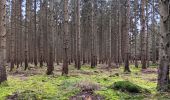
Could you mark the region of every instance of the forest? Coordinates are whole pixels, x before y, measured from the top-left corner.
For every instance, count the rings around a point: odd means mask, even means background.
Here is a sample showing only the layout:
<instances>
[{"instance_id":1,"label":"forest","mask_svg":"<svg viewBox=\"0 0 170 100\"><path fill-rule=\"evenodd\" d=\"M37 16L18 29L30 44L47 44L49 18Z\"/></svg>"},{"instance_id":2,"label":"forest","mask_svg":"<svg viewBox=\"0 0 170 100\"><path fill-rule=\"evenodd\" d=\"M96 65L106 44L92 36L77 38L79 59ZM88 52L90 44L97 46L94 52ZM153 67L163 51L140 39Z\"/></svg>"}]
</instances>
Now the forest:
<instances>
[{"instance_id":1,"label":"forest","mask_svg":"<svg viewBox=\"0 0 170 100\"><path fill-rule=\"evenodd\" d=\"M0 100L170 100L170 38L170 0L0 0Z\"/></svg>"}]
</instances>

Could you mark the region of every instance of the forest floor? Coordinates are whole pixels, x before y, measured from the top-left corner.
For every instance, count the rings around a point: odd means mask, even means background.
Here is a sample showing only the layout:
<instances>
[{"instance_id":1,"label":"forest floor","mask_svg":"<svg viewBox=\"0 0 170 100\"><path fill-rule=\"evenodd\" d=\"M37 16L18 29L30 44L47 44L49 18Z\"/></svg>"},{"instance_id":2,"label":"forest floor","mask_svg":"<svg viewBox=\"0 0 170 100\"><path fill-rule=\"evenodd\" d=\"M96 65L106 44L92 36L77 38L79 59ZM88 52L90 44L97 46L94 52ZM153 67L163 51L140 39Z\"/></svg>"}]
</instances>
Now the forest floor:
<instances>
[{"instance_id":1,"label":"forest floor","mask_svg":"<svg viewBox=\"0 0 170 100\"><path fill-rule=\"evenodd\" d=\"M40 68L35 68L32 64L32 67L30 64L29 70L25 71L22 69L16 69L12 72L8 73L8 81L0 85L0 100L170 100L170 93L158 93L156 92L157 74L157 70L156 66L152 66L146 70L141 70L141 68L135 68L134 65L130 65L131 71L131 73L124 73L123 71L123 67L117 69L111 68L113 69L108 69L106 65L98 65L96 68L92 69L87 65L83 65L81 69L82 70L76 70L73 65L69 65L69 75L67 76L61 76L61 71L62 65L57 65L55 66L54 75L49 76L45 75L46 67ZM150 91L150 93L133 93L125 92L111 88L114 84L114 83L120 81L128 81Z\"/></svg>"}]
</instances>

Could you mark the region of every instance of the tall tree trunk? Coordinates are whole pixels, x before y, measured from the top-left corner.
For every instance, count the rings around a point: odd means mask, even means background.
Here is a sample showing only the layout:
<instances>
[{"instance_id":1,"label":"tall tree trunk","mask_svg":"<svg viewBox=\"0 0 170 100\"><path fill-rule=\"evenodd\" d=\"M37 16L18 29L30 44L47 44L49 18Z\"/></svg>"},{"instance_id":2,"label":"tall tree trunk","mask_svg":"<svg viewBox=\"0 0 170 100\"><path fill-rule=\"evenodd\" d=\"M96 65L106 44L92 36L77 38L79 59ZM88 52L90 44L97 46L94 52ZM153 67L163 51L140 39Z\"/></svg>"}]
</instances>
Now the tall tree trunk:
<instances>
[{"instance_id":1,"label":"tall tree trunk","mask_svg":"<svg viewBox=\"0 0 170 100\"><path fill-rule=\"evenodd\" d=\"M16 60L17 69L19 67L19 63L20 55L19 56L20 50L19 52L20 44L19 46L20 41L18 40L20 40L19 35L20 37L20 27L19 29L20 25L20 4L21 4L19 0L16 0L16 6L15 7L16 11L15 9L16 13L16 20L15 18L16 22L15 25L17 29L16 30L16 38L15 36L16 43L16 47L15 45L16 49L16 57L15 62Z\"/></svg>"},{"instance_id":2,"label":"tall tree trunk","mask_svg":"<svg viewBox=\"0 0 170 100\"><path fill-rule=\"evenodd\" d=\"M15 54L15 9L16 11L15 6L15 0L10 1L12 2L12 6L11 15L11 48L10 46L11 50L11 55L10 60L11 64L10 67L10 71L12 71L14 67L14 64L15 60L14 62L15 56L14 58Z\"/></svg>"},{"instance_id":3,"label":"tall tree trunk","mask_svg":"<svg viewBox=\"0 0 170 100\"><path fill-rule=\"evenodd\" d=\"M147 31L146 38L146 67L147 67L151 66L149 64L150 59L148 58L150 58L149 55L149 11L148 4L146 4L146 18L147 16L146 23L146 27ZM145 1L148 2L148 0Z\"/></svg>"},{"instance_id":4,"label":"tall tree trunk","mask_svg":"<svg viewBox=\"0 0 170 100\"><path fill-rule=\"evenodd\" d=\"M0 3L0 10L1 8L0 13L0 29L1 33L0 34L0 83L1 83L7 80L6 69L6 19L5 21L6 15L6 0L1 0Z\"/></svg>"},{"instance_id":5,"label":"tall tree trunk","mask_svg":"<svg viewBox=\"0 0 170 100\"><path fill-rule=\"evenodd\" d=\"M137 33L138 35L137 26L137 15L138 11L137 13L138 5L138 1L137 0L133 0L136 2L134 2L134 6L135 16L134 14L135 18L135 67L139 68L138 67L138 63L137 54Z\"/></svg>"},{"instance_id":6,"label":"tall tree trunk","mask_svg":"<svg viewBox=\"0 0 170 100\"><path fill-rule=\"evenodd\" d=\"M19 44L18 42L19 46L19 62L21 66L22 62L23 56L22 50L23 52L22 46L23 48L23 36L22 38L23 35L22 28L23 30L22 25L22 17L23 19L22 14L22 6L23 0L19 0L19 9L18 7L19 11L19 16L18 14L19 18Z\"/></svg>"},{"instance_id":7,"label":"tall tree trunk","mask_svg":"<svg viewBox=\"0 0 170 100\"><path fill-rule=\"evenodd\" d=\"M95 57L94 44L94 2L95 1L91 0L91 68L94 68L95 66Z\"/></svg>"},{"instance_id":8,"label":"tall tree trunk","mask_svg":"<svg viewBox=\"0 0 170 100\"><path fill-rule=\"evenodd\" d=\"M81 50L80 43L80 0L77 0L77 68L80 69L81 67L80 53L80 48Z\"/></svg>"},{"instance_id":9,"label":"tall tree trunk","mask_svg":"<svg viewBox=\"0 0 170 100\"><path fill-rule=\"evenodd\" d=\"M11 11L10 13L11 9L11 1L9 1L7 0L6 11L7 9L6 18L6 24L7 22L6 28L6 32L7 36L6 39L8 40L6 44L7 46L7 50L6 48L7 54L7 63L10 63L11 53L10 54L11 50L11 47L10 49L11 45L10 41L11 31Z\"/></svg>"},{"instance_id":10,"label":"tall tree trunk","mask_svg":"<svg viewBox=\"0 0 170 100\"><path fill-rule=\"evenodd\" d=\"M43 54L44 58L43 56L43 62L47 62L48 60L48 48L47 50L48 46L48 10L47 12L48 8L48 1L47 0L43 0L43 15L42 13L43 20L42 25L43 39Z\"/></svg>"},{"instance_id":11,"label":"tall tree trunk","mask_svg":"<svg viewBox=\"0 0 170 100\"><path fill-rule=\"evenodd\" d=\"M28 67L28 53L29 55L28 50L28 36L30 31L29 27L30 29L30 19L31 21L30 16L31 16L30 13L31 15L30 11L31 7L31 3L30 0L26 0L26 10L25 23L25 27L26 25L25 30L25 71Z\"/></svg>"},{"instance_id":12,"label":"tall tree trunk","mask_svg":"<svg viewBox=\"0 0 170 100\"><path fill-rule=\"evenodd\" d=\"M37 0L34 0L34 42L35 40L34 47L34 63L36 67L38 63L37 60L37 20L36 22L37 18L36 12L37 8Z\"/></svg>"},{"instance_id":13,"label":"tall tree trunk","mask_svg":"<svg viewBox=\"0 0 170 100\"><path fill-rule=\"evenodd\" d=\"M99 39L99 63L102 63L103 57L102 53L103 53L102 45L103 43L103 7L104 9L103 5L103 1L102 0L100 1L101 5L101 13L100 11L101 15L100 22L100 26Z\"/></svg>"},{"instance_id":14,"label":"tall tree trunk","mask_svg":"<svg viewBox=\"0 0 170 100\"><path fill-rule=\"evenodd\" d=\"M122 50L121 52L122 49L122 45L121 47L122 41L121 43L122 39L121 36L122 38L122 8L121 10L122 6L120 0L118 1L119 5L119 26L118 39L118 61L119 65L118 65L119 67L122 63Z\"/></svg>"},{"instance_id":15,"label":"tall tree trunk","mask_svg":"<svg viewBox=\"0 0 170 100\"><path fill-rule=\"evenodd\" d=\"M64 53L63 56L64 58L63 61L64 59L63 64L62 75L67 75L68 73L68 34L69 36L68 31L68 0L64 0L64 37L63 35L64 41L64 45L63 43L64 47Z\"/></svg>"},{"instance_id":16,"label":"tall tree trunk","mask_svg":"<svg viewBox=\"0 0 170 100\"><path fill-rule=\"evenodd\" d=\"M145 0L142 0L141 9L141 22L142 20L141 25L142 29L141 30L141 57L142 69L146 69L147 68L146 65L146 33L145 28L146 24L145 17L145 2L146 4Z\"/></svg>"},{"instance_id":17,"label":"tall tree trunk","mask_svg":"<svg viewBox=\"0 0 170 100\"><path fill-rule=\"evenodd\" d=\"M53 61L54 63L54 59L53 56L54 58L53 52L53 48L54 50L53 45L53 40L54 26L54 22L53 24L54 18L54 11L53 13L54 5L54 1L52 0L50 0L50 4L49 7L50 5L49 17L50 15L49 19L50 17L49 22L50 22L49 25L48 29L50 29L49 32L48 46L49 50L48 48L48 54L47 69L47 75L49 75L53 74L54 66Z\"/></svg>"},{"instance_id":18,"label":"tall tree trunk","mask_svg":"<svg viewBox=\"0 0 170 100\"><path fill-rule=\"evenodd\" d=\"M108 39L108 66L110 69L112 60L111 49L112 44L111 41L112 34L111 36L112 32L112 22L111 9L112 6L110 6L110 10L109 13L110 11L109 16L109 26Z\"/></svg>"},{"instance_id":19,"label":"tall tree trunk","mask_svg":"<svg viewBox=\"0 0 170 100\"><path fill-rule=\"evenodd\" d=\"M75 0L74 3L74 58L75 62L75 66L78 70L77 56L77 46L78 42L77 44L78 41L77 41L78 27L77 28L78 24L77 22L78 20L78 12L79 12L77 8L78 8L77 1Z\"/></svg>"},{"instance_id":20,"label":"tall tree trunk","mask_svg":"<svg viewBox=\"0 0 170 100\"><path fill-rule=\"evenodd\" d=\"M160 41L161 39L160 46L160 64L158 70L158 84L157 82L158 90L161 91L168 91L170 83L169 76L169 66L170 58L169 60L170 52L169 54L170 48L170 15L169 10L170 8L169 3L170 5L170 0L161 0L160 3L160 8L161 24L161 34Z\"/></svg>"},{"instance_id":21,"label":"tall tree trunk","mask_svg":"<svg viewBox=\"0 0 170 100\"><path fill-rule=\"evenodd\" d=\"M152 63L155 64L156 64L156 37L155 32L156 34L155 25L155 0L153 0L152 14L152 31L153 29L152 37Z\"/></svg>"},{"instance_id":22,"label":"tall tree trunk","mask_svg":"<svg viewBox=\"0 0 170 100\"><path fill-rule=\"evenodd\" d=\"M124 34L124 40L125 38L124 42L125 40L124 44L125 54L124 59L125 67L124 71L126 72L130 72L129 63L129 32L130 26L129 28L130 24L130 20L129 22L130 18L130 0L128 0L126 5L127 9L126 14L126 32Z\"/></svg>"},{"instance_id":23,"label":"tall tree trunk","mask_svg":"<svg viewBox=\"0 0 170 100\"><path fill-rule=\"evenodd\" d=\"M39 59L40 67L44 66L43 65L43 24L42 26L43 22L43 17L42 19L43 13L43 4L42 0L40 0L40 18L39 16L40 20L40 24L39 22L40 30L40 39L39 43L40 41L39 54Z\"/></svg>"}]
</instances>

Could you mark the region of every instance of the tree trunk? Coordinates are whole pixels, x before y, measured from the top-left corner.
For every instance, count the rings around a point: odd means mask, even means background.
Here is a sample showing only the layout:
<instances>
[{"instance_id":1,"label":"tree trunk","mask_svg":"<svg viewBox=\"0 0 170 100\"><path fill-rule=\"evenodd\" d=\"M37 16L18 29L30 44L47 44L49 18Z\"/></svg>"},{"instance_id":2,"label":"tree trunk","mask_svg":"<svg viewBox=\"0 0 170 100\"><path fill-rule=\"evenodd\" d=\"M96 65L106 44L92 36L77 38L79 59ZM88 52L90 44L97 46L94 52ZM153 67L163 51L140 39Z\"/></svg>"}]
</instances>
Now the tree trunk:
<instances>
[{"instance_id":1,"label":"tree trunk","mask_svg":"<svg viewBox=\"0 0 170 100\"><path fill-rule=\"evenodd\" d=\"M125 54L124 58L125 57L124 59L125 67L124 71L126 72L130 72L129 63L129 32L130 26L129 28L130 24L130 21L129 23L130 17L130 0L128 0L126 5L127 9L126 14L126 32L124 34L124 38L125 40L124 39L125 42L124 44Z\"/></svg>"},{"instance_id":2,"label":"tree trunk","mask_svg":"<svg viewBox=\"0 0 170 100\"><path fill-rule=\"evenodd\" d=\"M43 4L42 0L40 0L40 24L39 22L40 30L40 41L39 54L39 59L40 67L44 66L43 65L43 24L42 26L43 22L43 17L42 19L43 13Z\"/></svg>"},{"instance_id":3,"label":"tree trunk","mask_svg":"<svg viewBox=\"0 0 170 100\"><path fill-rule=\"evenodd\" d=\"M94 31L94 2L95 1L91 0L91 68L94 68L95 66L95 57L94 44L94 34L95 36Z\"/></svg>"},{"instance_id":4,"label":"tree trunk","mask_svg":"<svg viewBox=\"0 0 170 100\"><path fill-rule=\"evenodd\" d=\"M147 16L146 23L146 27L147 31L146 38L146 67L147 67L151 66L149 64L150 59L148 58L150 58L149 55L149 11L148 4L146 4L146 18ZM145 1L148 2L148 0Z\"/></svg>"},{"instance_id":5,"label":"tree trunk","mask_svg":"<svg viewBox=\"0 0 170 100\"><path fill-rule=\"evenodd\" d=\"M29 44L29 39L28 41L30 29L31 13L30 10L31 12L31 4L30 0L26 0L26 10L25 23L25 27L26 25L25 30L25 71L28 67L28 59L29 53L27 52L29 52L28 48Z\"/></svg>"},{"instance_id":6,"label":"tree trunk","mask_svg":"<svg viewBox=\"0 0 170 100\"><path fill-rule=\"evenodd\" d=\"M78 70L77 56L77 47L78 49L77 45L78 43L77 42L79 41L77 41L78 27L77 28L78 24L77 22L78 20L78 12L80 12L76 9L78 8L77 1L75 0L74 3L74 27L75 25L74 30L74 58L75 62L75 66Z\"/></svg>"},{"instance_id":7,"label":"tree trunk","mask_svg":"<svg viewBox=\"0 0 170 100\"><path fill-rule=\"evenodd\" d=\"M78 71L81 67L80 53L80 48L81 50L80 43L80 0L77 0L77 67Z\"/></svg>"},{"instance_id":8,"label":"tree trunk","mask_svg":"<svg viewBox=\"0 0 170 100\"><path fill-rule=\"evenodd\" d=\"M50 6L49 16L50 14L49 19L50 17L49 22L50 22L49 25L48 29L50 29L49 32L48 46L49 50L48 48L48 54L47 69L47 75L49 75L53 74L54 66L53 61L54 63L54 58L53 51L54 47L53 49L53 40L54 26L54 22L53 24L54 18L54 11L53 13L54 6L54 2L55 1L51 0L50 3L49 7Z\"/></svg>"},{"instance_id":9,"label":"tree trunk","mask_svg":"<svg viewBox=\"0 0 170 100\"><path fill-rule=\"evenodd\" d=\"M153 32L152 35L152 64L156 64L156 37L155 32L156 34L155 27L155 0L153 0L152 14L152 28Z\"/></svg>"},{"instance_id":10,"label":"tree trunk","mask_svg":"<svg viewBox=\"0 0 170 100\"><path fill-rule=\"evenodd\" d=\"M142 5L141 12L141 22L142 20L141 25L142 26L141 33L141 57L142 69L146 69L147 68L146 65L146 38L145 25L146 24L145 19L145 0L142 0L142 2L141 7Z\"/></svg>"},{"instance_id":11,"label":"tree trunk","mask_svg":"<svg viewBox=\"0 0 170 100\"><path fill-rule=\"evenodd\" d=\"M117 46L118 50L118 65L119 63L118 68L122 63L122 45L121 47L122 41L122 8L121 10L122 6L120 0L118 1L119 5L119 10L118 17L119 15L118 24L118 28L119 26L118 31L118 42L117 40L118 44L117 42L118 48Z\"/></svg>"},{"instance_id":12,"label":"tree trunk","mask_svg":"<svg viewBox=\"0 0 170 100\"><path fill-rule=\"evenodd\" d=\"M138 68L138 64L137 53L137 33L138 35L137 26L137 12L138 14L137 10L138 6L138 2L139 1L135 0L134 7L135 5L134 9L135 13L135 67Z\"/></svg>"},{"instance_id":13,"label":"tree trunk","mask_svg":"<svg viewBox=\"0 0 170 100\"><path fill-rule=\"evenodd\" d=\"M11 40L10 42L11 44L11 48L10 46L11 52L10 63L11 63L10 67L10 71L12 71L14 67L14 64L15 60L14 62L15 58L14 55L15 57L15 9L16 11L15 6L15 0L14 0L10 2L12 2L11 18L11 38L10 36Z\"/></svg>"},{"instance_id":14,"label":"tree trunk","mask_svg":"<svg viewBox=\"0 0 170 100\"><path fill-rule=\"evenodd\" d=\"M110 5L110 9L109 13L110 11L109 16L109 26L108 39L108 67L111 68L112 58L112 54L111 56L112 53L111 52L112 42L111 44L112 32L112 22L111 11L111 7ZM118 58L117 57L117 59L118 59Z\"/></svg>"},{"instance_id":15,"label":"tree trunk","mask_svg":"<svg viewBox=\"0 0 170 100\"><path fill-rule=\"evenodd\" d=\"M68 73L68 34L69 36L68 31L68 0L64 0L64 37L63 35L64 41L64 45L63 43L64 47L64 53L63 56L64 58L63 61L64 59L63 64L62 75L67 75Z\"/></svg>"},{"instance_id":16,"label":"tree trunk","mask_svg":"<svg viewBox=\"0 0 170 100\"><path fill-rule=\"evenodd\" d=\"M35 40L34 47L34 63L36 67L38 63L37 60L37 23L36 19L37 19L36 13L37 7L37 0L34 0L34 42Z\"/></svg>"},{"instance_id":17,"label":"tree trunk","mask_svg":"<svg viewBox=\"0 0 170 100\"><path fill-rule=\"evenodd\" d=\"M103 57L103 53L102 55L103 51L103 46L102 48L103 42L103 7L104 9L103 5L103 1L102 0L100 1L101 5L101 13L100 11L101 15L100 22L100 26L99 39L99 64L102 63Z\"/></svg>"},{"instance_id":18,"label":"tree trunk","mask_svg":"<svg viewBox=\"0 0 170 100\"><path fill-rule=\"evenodd\" d=\"M6 0L1 0L0 3L0 10L1 8L0 13L0 32L1 30L0 39L0 83L1 83L7 80L6 69L6 19L5 21L6 15Z\"/></svg>"},{"instance_id":19,"label":"tree trunk","mask_svg":"<svg viewBox=\"0 0 170 100\"><path fill-rule=\"evenodd\" d=\"M169 12L170 6L169 7L170 1L170 0L161 0L160 3L160 7L161 23L161 34L160 41L161 39L160 46L160 64L158 70L158 78L157 89L160 91L168 91L170 83L169 76L169 66L170 58L169 60L170 52L169 54L170 50L170 26L169 28L170 24L170 16Z\"/></svg>"}]
</instances>

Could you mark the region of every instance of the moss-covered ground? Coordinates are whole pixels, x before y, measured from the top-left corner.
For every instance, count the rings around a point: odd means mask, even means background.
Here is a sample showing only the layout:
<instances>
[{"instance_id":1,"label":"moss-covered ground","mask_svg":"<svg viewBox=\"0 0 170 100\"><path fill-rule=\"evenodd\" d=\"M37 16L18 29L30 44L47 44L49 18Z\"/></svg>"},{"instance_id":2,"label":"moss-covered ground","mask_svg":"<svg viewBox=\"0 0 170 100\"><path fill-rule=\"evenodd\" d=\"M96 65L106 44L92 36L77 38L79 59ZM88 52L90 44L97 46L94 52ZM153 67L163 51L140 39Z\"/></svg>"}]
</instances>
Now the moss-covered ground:
<instances>
[{"instance_id":1,"label":"moss-covered ground","mask_svg":"<svg viewBox=\"0 0 170 100\"><path fill-rule=\"evenodd\" d=\"M77 94L84 88L94 88L94 90L95 94L100 95L106 99L104 100L170 100L170 93L159 93L156 91L157 73L156 67L151 67L144 71L141 70L141 68L135 68L134 65L130 65L131 71L131 73L124 73L122 67L117 69L116 68L108 69L103 66L105 65L100 65L96 68L92 69L87 65L82 66L81 70L76 70L73 65L69 66L69 75L67 76L61 76L61 65L59 66L55 66L55 68L54 75L49 76L45 75L45 73L46 67L42 68L38 68L30 67L30 69L26 71L23 71L23 69L17 69L10 73L8 73L8 81L0 85L0 100L4 100L8 97L15 94L20 94L21 96L17 95L19 96L21 100L67 100L71 97ZM139 86L140 87L146 89L150 91L150 93L131 93L124 91L123 93L122 91L111 88L111 86L115 84L114 83L120 81L127 81Z\"/></svg>"}]
</instances>

